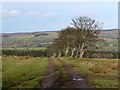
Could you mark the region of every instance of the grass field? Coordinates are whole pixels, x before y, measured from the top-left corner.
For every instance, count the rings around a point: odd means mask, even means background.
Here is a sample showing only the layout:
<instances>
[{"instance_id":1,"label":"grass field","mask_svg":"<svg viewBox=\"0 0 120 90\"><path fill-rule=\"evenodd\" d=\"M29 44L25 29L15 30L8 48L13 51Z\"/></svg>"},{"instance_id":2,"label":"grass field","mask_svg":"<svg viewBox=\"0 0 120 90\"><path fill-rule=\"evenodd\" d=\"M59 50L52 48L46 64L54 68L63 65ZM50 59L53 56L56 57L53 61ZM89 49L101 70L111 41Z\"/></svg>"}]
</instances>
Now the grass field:
<instances>
[{"instance_id":1,"label":"grass field","mask_svg":"<svg viewBox=\"0 0 120 90\"><path fill-rule=\"evenodd\" d=\"M85 59L82 60L78 59L79 60L68 58L70 59L66 58L66 60L64 57L65 62L66 62L72 65L75 70L88 80L88 82L97 87L98 88L117 88L118 86L118 60L111 60L109 59L107 60L103 59L105 60L100 59L102 60L98 59L99 60Z\"/></svg>"},{"instance_id":2,"label":"grass field","mask_svg":"<svg viewBox=\"0 0 120 90\"><path fill-rule=\"evenodd\" d=\"M40 83L43 79L46 74L48 68L47 61L48 63L48 58L31 58L27 59L23 57L24 58L14 57L9 57L11 56L2 58L3 70L2 69L3 81L3 88L34 88L40 86ZM117 88L118 86L118 60L103 60L83 59L65 58L59 58L61 59L65 61L65 62L70 64L76 71L77 72L87 79L88 82L98 88ZM56 66L57 66L56 71L59 76L61 76L61 79L65 79L67 78L66 73L62 66L57 58L53 58L53 61Z\"/></svg>"},{"instance_id":3,"label":"grass field","mask_svg":"<svg viewBox=\"0 0 120 90\"><path fill-rule=\"evenodd\" d=\"M11 88L9 87L18 88L33 88L38 86L38 82L42 80L46 73L47 69L47 58L37 58L23 59L25 58L21 59L18 56L17 60L16 58L7 57L2 59L3 67L3 72L2 70L3 78L3 88Z\"/></svg>"}]
</instances>

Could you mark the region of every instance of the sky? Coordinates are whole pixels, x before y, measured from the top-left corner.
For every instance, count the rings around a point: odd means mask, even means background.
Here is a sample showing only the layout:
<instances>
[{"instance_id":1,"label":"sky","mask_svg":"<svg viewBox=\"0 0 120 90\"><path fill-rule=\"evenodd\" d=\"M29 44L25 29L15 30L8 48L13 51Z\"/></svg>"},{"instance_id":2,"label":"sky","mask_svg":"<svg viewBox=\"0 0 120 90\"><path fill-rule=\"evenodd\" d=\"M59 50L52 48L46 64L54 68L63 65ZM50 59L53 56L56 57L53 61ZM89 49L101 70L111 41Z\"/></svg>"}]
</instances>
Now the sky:
<instances>
[{"instance_id":1,"label":"sky","mask_svg":"<svg viewBox=\"0 0 120 90\"><path fill-rule=\"evenodd\" d=\"M72 22L71 19L76 17L85 16L95 19L96 21L103 22L103 29L111 29L118 28L118 3L116 2L4 2L0 8L0 19L1 19L0 23L2 23L2 32L5 33L25 32L29 32L46 31L53 31L60 30L67 27L67 26L71 26L70 23Z\"/></svg>"}]
</instances>

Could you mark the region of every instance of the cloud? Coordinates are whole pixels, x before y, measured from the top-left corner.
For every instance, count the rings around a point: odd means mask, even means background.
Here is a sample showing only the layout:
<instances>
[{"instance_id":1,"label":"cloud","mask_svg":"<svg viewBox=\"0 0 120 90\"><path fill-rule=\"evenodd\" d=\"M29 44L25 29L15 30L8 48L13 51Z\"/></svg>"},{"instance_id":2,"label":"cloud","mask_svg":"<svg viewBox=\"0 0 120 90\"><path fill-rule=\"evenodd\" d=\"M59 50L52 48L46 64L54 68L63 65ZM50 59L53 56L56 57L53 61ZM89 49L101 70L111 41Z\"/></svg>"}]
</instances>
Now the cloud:
<instances>
[{"instance_id":1,"label":"cloud","mask_svg":"<svg viewBox=\"0 0 120 90\"><path fill-rule=\"evenodd\" d=\"M37 12L32 11L27 13L29 14L27 15L33 16L37 15Z\"/></svg>"},{"instance_id":2,"label":"cloud","mask_svg":"<svg viewBox=\"0 0 120 90\"><path fill-rule=\"evenodd\" d=\"M9 15L12 16L17 16L21 14L22 13L18 10L11 10L10 12L9 10Z\"/></svg>"},{"instance_id":3,"label":"cloud","mask_svg":"<svg viewBox=\"0 0 120 90\"><path fill-rule=\"evenodd\" d=\"M0 9L0 16L19 16L21 13L21 11L17 10L10 10Z\"/></svg>"},{"instance_id":4,"label":"cloud","mask_svg":"<svg viewBox=\"0 0 120 90\"><path fill-rule=\"evenodd\" d=\"M47 12L46 14L45 12L43 16L46 17L54 17L55 15L55 14L51 12Z\"/></svg>"}]
</instances>

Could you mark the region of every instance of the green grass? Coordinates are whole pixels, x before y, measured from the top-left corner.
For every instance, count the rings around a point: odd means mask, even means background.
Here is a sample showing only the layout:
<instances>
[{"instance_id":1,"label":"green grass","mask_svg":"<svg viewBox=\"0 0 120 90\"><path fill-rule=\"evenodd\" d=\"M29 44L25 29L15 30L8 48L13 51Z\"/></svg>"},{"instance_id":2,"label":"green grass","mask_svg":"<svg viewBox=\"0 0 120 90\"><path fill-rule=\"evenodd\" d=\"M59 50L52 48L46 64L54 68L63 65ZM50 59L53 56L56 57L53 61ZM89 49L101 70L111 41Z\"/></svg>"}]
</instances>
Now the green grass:
<instances>
[{"instance_id":1,"label":"green grass","mask_svg":"<svg viewBox=\"0 0 120 90\"><path fill-rule=\"evenodd\" d=\"M48 58L32 58L32 57L28 59L15 57L10 57L11 56L7 57L3 57L2 60L2 72L3 80L2 85L3 83L3 88L32 88L40 86L40 83L43 79L46 74L48 67ZM86 80L88 80L88 82L98 88L117 88L118 86L118 60L103 60L81 59L69 58L65 57L67 58L60 58L63 60L67 63L71 64L74 69L80 74L85 77ZM60 81L64 81L67 79L67 75L64 69L61 64L57 58L53 58L53 62L55 63L56 67L56 71L59 77L60 77Z\"/></svg>"},{"instance_id":2,"label":"green grass","mask_svg":"<svg viewBox=\"0 0 120 90\"><path fill-rule=\"evenodd\" d=\"M110 88L114 88L118 87L118 82L115 80L101 80L97 79L95 80L89 81L98 88L107 88L105 87Z\"/></svg>"},{"instance_id":3,"label":"green grass","mask_svg":"<svg viewBox=\"0 0 120 90\"><path fill-rule=\"evenodd\" d=\"M12 88L10 87L19 88L33 88L38 86L38 82L42 80L44 77L47 71L48 66L47 65L47 60L48 62L47 58L37 58L25 59L21 59L17 58L19 59L7 57L2 59L3 67L3 72L2 70L3 79L2 77L3 83L2 81L3 85L3 88Z\"/></svg>"},{"instance_id":4,"label":"green grass","mask_svg":"<svg viewBox=\"0 0 120 90\"><path fill-rule=\"evenodd\" d=\"M53 61L56 66L56 72L60 78L62 80L60 81L65 81L67 79L67 75L66 72L62 66L58 59L54 59Z\"/></svg>"},{"instance_id":5,"label":"green grass","mask_svg":"<svg viewBox=\"0 0 120 90\"><path fill-rule=\"evenodd\" d=\"M98 60L82 59L66 58L61 58L66 60L64 60L64 61L72 65L73 67L76 71L87 79L89 83L93 85L98 88L118 88L118 60Z\"/></svg>"}]
</instances>

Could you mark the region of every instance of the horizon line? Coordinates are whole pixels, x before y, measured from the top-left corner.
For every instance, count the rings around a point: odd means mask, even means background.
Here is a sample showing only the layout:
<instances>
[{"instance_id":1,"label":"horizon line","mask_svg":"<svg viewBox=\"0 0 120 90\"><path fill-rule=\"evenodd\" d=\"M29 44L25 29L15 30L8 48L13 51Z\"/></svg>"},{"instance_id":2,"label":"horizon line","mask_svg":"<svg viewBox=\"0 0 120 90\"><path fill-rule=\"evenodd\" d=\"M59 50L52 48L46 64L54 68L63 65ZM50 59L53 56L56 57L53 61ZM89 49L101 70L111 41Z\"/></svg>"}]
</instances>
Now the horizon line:
<instances>
[{"instance_id":1,"label":"horizon line","mask_svg":"<svg viewBox=\"0 0 120 90\"><path fill-rule=\"evenodd\" d=\"M61 29L59 30L46 30L34 31L26 31L14 32L0 32L0 34L7 34L10 33L8 34L17 33L28 33L41 32L55 32L63 30ZM103 31L110 30L108 31L112 30L120 29L118 28L111 28L109 29L102 29Z\"/></svg>"}]
</instances>

